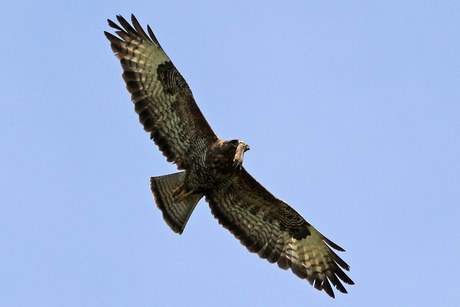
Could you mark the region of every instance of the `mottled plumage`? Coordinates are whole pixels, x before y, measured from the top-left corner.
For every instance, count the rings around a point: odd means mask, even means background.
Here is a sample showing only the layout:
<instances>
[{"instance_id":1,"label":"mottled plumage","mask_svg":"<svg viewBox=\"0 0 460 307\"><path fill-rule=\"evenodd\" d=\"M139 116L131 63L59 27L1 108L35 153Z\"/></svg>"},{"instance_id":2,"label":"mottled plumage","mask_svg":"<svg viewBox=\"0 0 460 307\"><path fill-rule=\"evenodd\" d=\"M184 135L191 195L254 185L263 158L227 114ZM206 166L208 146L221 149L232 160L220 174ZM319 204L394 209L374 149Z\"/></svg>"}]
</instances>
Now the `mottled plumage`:
<instances>
[{"instance_id":1,"label":"mottled plumage","mask_svg":"<svg viewBox=\"0 0 460 307\"><path fill-rule=\"evenodd\" d=\"M119 37L105 32L113 51L123 67L123 77L141 123L170 163L174 162L182 172L169 175L151 178L151 189L158 207L162 211L164 219L174 232L182 233L187 222L198 201L204 196L209 204L213 215L250 251L286 270L290 268L299 278L306 279L318 290L324 290L334 298L331 282L340 292L347 293L340 280L348 284L354 283L341 269L349 270L349 266L332 251L331 247L340 251L344 250L323 236L287 203L275 197L251 176L242 166L244 154L250 148L241 140L223 141L214 133L196 104L189 86L166 54L148 25L148 36L143 30L134 16L132 16L133 27L122 16L116 16L121 27L108 19L109 24Z\"/></svg>"}]
</instances>

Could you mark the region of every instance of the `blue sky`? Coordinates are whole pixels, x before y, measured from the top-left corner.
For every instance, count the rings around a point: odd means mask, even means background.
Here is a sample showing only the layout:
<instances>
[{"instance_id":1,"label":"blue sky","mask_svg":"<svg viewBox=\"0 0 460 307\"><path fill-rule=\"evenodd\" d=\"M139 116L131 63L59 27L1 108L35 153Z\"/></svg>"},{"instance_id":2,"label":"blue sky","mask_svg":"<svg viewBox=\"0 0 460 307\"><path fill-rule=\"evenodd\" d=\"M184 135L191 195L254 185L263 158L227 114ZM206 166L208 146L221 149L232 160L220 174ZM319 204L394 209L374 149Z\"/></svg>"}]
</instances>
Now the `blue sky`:
<instances>
[{"instance_id":1,"label":"blue sky","mask_svg":"<svg viewBox=\"0 0 460 307\"><path fill-rule=\"evenodd\" d=\"M1 42L0 167L0 306L232 306L284 305L336 306L456 306L458 302L460 191L460 59L460 7L457 1L292 1L281 4L270 1L87 1L16 1L5 2L0 13ZM110 29L105 19L135 14L143 26L149 24L171 59L190 85L199 106L217 134L224 139L241 138L252 147L244 159L246 169L276 196L288 202L322 233L348 251L339 255L352 266L349 275L357 285L347 287L349 295L337 294L334 301L305 282L250 253L213 218L205 201L200 202L181 237L166 226L149 190L149 177L175 172L142 129L121 77L121 69L102 32Z\"/></svg>"}]
</instances>

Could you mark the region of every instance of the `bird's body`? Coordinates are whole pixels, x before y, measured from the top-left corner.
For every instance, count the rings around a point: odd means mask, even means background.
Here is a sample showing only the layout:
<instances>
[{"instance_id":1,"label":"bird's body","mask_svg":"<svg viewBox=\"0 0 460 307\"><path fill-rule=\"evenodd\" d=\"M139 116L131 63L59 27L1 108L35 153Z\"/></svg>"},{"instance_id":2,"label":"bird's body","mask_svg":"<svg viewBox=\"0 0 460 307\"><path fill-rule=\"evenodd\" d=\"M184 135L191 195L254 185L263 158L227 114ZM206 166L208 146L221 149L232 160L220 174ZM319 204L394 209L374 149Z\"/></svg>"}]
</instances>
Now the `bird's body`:
<instances>
[{"instance_id":1,"label":"bird's body","mask_svg":"<svg viewBox=\"0 0 460 307\"><path fill-rule=\"evenodd\" d=\"M339 279L350 285L354 283L340 268L349 269L348 265L330 249L344 250L323 236L298 213L285 202L275 197L249 174L242 165L245 151L249 150L249 146L240 140L223 141L214 133L196 104L189 86L165 53L149 26L147 35L133 15L132 20L134 28L120 16L116 16L122 27L109 20L109 25L116 30L117 37L109 33L105 33L124 71L122 75L142 125L170 162L174 162L181 172L169 175L150 178L151 190L167 224L177 233L182 233L189 218L199 200L205 196L213 214L225 228L235 235L247 249L283 269L290 269L299 277L307 280L319 290L325 290L330 296L335 297L330 282L340 291L347 293Z\"/></svg>"}]
</instances>

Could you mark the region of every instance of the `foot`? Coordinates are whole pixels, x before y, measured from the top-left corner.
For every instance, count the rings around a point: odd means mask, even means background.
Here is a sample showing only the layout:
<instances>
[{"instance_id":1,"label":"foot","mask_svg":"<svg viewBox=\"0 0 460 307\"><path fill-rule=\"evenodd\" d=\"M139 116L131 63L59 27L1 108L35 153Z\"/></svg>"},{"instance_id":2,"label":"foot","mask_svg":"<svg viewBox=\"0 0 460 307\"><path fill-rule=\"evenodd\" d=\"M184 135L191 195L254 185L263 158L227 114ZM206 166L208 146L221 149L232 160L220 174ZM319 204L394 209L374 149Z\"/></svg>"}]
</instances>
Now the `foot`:
<instances>
[{"instance_id":1,"label":"foot","mask_svg":"<svg viewBox=\"0 0 460 307\"><path fill-rule=\"evenodd\" d=\"M182 202L182 201L190 195L194 193L193 189L192 191L190 191L186 193L179 196L176 201L178 203Z\"/></svg>"},{"instance_id":2,"label":"foot","mask_svg":"<svg viewBox=\"0 0 460 307\"><path fill-rule=\"evenodd\" d=\"M184 183L182 183L182 184L178 186L178 187L173 190L172 196L175 197L179 195L181 193Z\"/></svg>"}]
</instances>

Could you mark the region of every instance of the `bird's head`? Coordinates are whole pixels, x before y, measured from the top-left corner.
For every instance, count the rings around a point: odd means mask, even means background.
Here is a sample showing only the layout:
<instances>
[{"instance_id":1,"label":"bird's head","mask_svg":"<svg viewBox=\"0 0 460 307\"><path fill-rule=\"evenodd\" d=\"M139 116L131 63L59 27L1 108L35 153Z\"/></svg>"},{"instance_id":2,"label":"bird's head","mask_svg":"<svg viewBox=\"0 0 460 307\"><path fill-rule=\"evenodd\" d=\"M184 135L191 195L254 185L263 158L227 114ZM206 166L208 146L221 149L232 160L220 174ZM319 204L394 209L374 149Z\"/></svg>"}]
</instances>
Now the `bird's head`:
<instances>
[{"instance_id":1,"label":"bird's head","mask_svg":"<svg viewBox=\"0 0 460 307\"><path fill-rule=\"evenodd\" d=\"M228 145L229 144L231 149L235 151L233 159L233 166L237 169L241 169L243 163L244 157L244 153L250 149L249 145L248 145L241 140L233 139L235 140L228 141Z\"/></svg>"}]
</instances>

